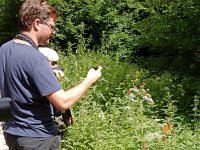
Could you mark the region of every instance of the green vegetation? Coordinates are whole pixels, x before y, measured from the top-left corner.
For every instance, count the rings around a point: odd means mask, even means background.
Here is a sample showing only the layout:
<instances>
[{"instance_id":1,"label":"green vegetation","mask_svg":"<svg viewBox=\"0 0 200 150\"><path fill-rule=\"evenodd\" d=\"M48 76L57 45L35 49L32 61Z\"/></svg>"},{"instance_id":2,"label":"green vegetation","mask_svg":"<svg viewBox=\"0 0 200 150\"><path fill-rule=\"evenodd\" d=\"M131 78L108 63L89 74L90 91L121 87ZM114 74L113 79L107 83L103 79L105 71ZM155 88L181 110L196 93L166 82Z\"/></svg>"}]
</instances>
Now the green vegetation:
<instances>
[{"instance_id":1,"label":"green vegetation","mask_svg":"<svg viewBox=\"0 0 200 150\"><path fill-rule=\"evenodd\" d=\"M62 149L75 149L114 150L123 149L121 150L134 149L146 149L159 150L163 149L170 150L179 150L186 149L195 150L199 149L200 132L199 127L200 123L199 102L199 96L195 96L193 104L191 108L192 113L187 116L178 113L178 101L181 101L185 92L180 83L174 83L175 77L166 72L158 76L152 76L148 70L142 69L136 65L132 65L120 62L112 57L112 56L94 52L86 53L81 51L77 55L72 54L65 56L61 54L61 64L65 71L66 77L62 82L63 88L69 88L82 79L85 75L90 67L99 65L103 65L103 76L77 104L72 108L74 115L75 123L68 128L65 133L65 137L62 142Z\"/></svg>"},{"instance_id":2,"label":"green vegetation","mask_svg":"<svg viewBox=\"0 0 200 150\"><path fill-rule=\"evenodd\" d=\"M51 0L51 1L59 11L61 17L57 24L58 29L53 41L52 47L59 47L64 52L69 53L69 50L75 54L80 45L85 52L99 52L110 55L121 62L126 62L131 64L129 65L135 64L149 71L150 76L162 75L164 71L174 77L170 94L174 97L174 86L179 83L179 89L181 93L178 100L179 105L177 106L181 112L186 114L191 113L194 96L200 94L200 80L199 75L200 66L199 62L200 19L198 14L200 10L199 0L177 0L173 1L157 0L153 1L145 0L124 0L116 1L104 0L100 1L92 0L73 0L69 1L55 0ZM153 84L153 80L148 84Z\"/></svg>"},{"instance_id":3,"label":"green vegetation","mask_svg":"<svg viewBox=\"0 0 200 150\"><path fill-rule=\"evenodd\" d=\"M117 1L111 0L51 0L52 4L59 10L60 18L57 24L57 33L52 40L51 47L60 50L60 64L64 69L66 76L61 83L65 89L73 86L85 76L89 68L99 65L103 66L102 79L95 84L79 103L72 108L75 118L75 124L70 126L66 131L62 144L63 149L73 149L116 150L120 149L125 150L134 149L165 150L181 150L183 149L194 150L200 149L199 139L200 141L200 80L199 76L200 64L199 50L200 34L200 4L199 0L155 0L151 1L147 0L121 0ZM17 32L17 26L12 26L17 24L16 13L22 1L12 0L0 0L0 44L13 37Z\"/></svg>"},{"instance_id":4,"label":"green vegetation","mask_svg":"<svg viewBox=\"0 0 200 150\"><path fill-rule=\"evenodd\" d=\"M22 0L0 0L0 45L7 41L7 40L12 39L14 35L18 33L17 24L17 13L15 12L18 12L20 4L21 4Z\"/></svg>"},{"instance_id":5,"label":"green vegetation","mask_svg":"<svg viewBox=\"0 0 200 150\"><path fill-rule=\"evenodd\" d=\"M85 38L86 48L95 51L101 51L105 53L110 53L121 60L130 61L128 62L138 63L146 68L151 69L151 65L149 65L149 61L155 65L153 69L159 72L160 69L170 71L176 71L182 74L197 77L199 76L199 55L200 27L199 29L200 21L200 4L199 0L175 0L171 1L161 0L155 0L151 1L147 0L121 0L117 1L111 0L103 0L99 1L95 0L72 0L68 1L56 0L51 0L55 5L59 11L61 17L59 22L57 23L58 29L54 42L58 46L65 50L71 45L72 50L76 51L78 42L81 37ZM140 59L144 57L146 63L142 60L140 64ZM158 60L162 62L158 65Z\"/></svg>"}]
</instances>

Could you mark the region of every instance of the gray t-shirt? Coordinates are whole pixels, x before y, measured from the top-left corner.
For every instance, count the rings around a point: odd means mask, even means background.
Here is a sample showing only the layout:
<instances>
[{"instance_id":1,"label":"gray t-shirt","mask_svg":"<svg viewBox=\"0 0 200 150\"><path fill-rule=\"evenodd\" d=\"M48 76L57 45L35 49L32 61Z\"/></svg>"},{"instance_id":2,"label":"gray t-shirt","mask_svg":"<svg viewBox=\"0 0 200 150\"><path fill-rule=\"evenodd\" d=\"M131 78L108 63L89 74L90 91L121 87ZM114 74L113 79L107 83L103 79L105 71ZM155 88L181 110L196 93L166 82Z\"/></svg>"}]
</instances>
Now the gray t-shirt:
<instances>
[{"instance_id":1,"label":"gray t-shirt","mask_svg":"<svg viewBox=\"0 0 200 150\"><path fill-rule=\"evenodd\" d=\"M4 131L5 132L15 135L31 137L49 137L57 134L57 128L54 123L53 106L45 96L58 91L62 89L50 66L48 61L45 56L36 49L31 46L16 43L12 40L1 46L0 51L0 89L2 97L9 97L13 99L11 104L12 114L13 119L9 121L5 122Z\"/></svg>"}]
</instances>

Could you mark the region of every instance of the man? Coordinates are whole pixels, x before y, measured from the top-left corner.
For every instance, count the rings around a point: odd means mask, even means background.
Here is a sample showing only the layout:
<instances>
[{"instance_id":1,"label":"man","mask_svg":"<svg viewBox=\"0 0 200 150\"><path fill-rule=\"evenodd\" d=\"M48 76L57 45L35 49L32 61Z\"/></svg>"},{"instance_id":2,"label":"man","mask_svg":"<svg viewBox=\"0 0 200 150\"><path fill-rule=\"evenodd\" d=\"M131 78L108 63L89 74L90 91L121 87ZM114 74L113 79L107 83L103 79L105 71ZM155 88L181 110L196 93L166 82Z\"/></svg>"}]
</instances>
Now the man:
<instances>
[{"instance_id":1,"label":"man","mask_svg":"<svg viewBox=\"0 0 200 150\"><path fill-rule=\"evenodd\" d=\"M53 108L52 104L59 110L65 111L81 99L81 98L92 85L94 83L101 77L101 66L96 70L92 68L88 72L86 78L80 83L74 87L66 91L62 90L60 85L49 64L48 60L38 50L38 45L45 45L49 43L50 38L55 32L55 23L58 17L55 9L44 0L26 0L21 7L19 14L20 33L12 40L1 46L0 51L0 90L3 97L9 97L13 100L11 106L12 119L5 122L3 129L6 142L10 150L41 150L45 149L52 150L56 150L60 149L60 136L57 135L57 127L55 126L54 119Z\"/></svg>"},{"instance_id":2,"label":"man","mask_svg":"<svg viewBox=\"0 0 200 150\"><path fill-rule=\"evenodd\" d=\"M64 78L64 73L62 69L58 66L59 57L58 53L54 50L50 48L46 47L40 47L38 48L41 53L48 59L49 63L52 68L55 75L59 81L63 78ZM55 121L58 125L60 130L60 134L61 134L63 138L63 131L62 133L63 124L65 124L65 126L69 126L70 125L74 122L72 113L70 108L64 112L62 112L54 108L55 114Z\"/></svg>"}]
</instances>

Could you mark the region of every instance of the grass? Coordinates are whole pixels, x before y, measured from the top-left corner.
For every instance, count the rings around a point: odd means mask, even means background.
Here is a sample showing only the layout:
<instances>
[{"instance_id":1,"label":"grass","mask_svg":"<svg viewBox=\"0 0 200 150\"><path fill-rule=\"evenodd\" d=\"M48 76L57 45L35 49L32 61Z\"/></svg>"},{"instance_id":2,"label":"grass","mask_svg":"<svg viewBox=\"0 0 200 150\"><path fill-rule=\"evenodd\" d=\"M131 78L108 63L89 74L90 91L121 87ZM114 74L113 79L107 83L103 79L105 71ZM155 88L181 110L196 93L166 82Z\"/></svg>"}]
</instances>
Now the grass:
<instances>
[{"instance_id":1,"label":"grass","mask_svg":"<svg viewBox=\"0 0 200 150\"><path fill-rule=\"evenodd\" d=\"M182 116L178 112L177 102L182 100L184 93L183 87L179 84L173 83L173 76L167 73L164 73L159 76L151 75L148 70L144 70L133 64L122 63L108 55L104 55L100 53L90 52L91 53L71 54L65 56L61 54L60 64L64 70L66 76L61 85L66 89L75 85L85 77L88 69L94 66L102 65L103 68L101 80L92 87L82 99L80 102L73 106L72 110L73 110L75 120L75 124L71 125L65 132L65 137L62 141L62 150L73 150L142 150L146 149L151 150L196 150L200 149L200 131L199 127L200 123L199 118L199 105L198 96L195 97L194 110L193 116L195 116L189 123L184 121L186 116ZM153 102L154 103L147 101L146 97L152 98Z\"/></svg>"}]
</instances>

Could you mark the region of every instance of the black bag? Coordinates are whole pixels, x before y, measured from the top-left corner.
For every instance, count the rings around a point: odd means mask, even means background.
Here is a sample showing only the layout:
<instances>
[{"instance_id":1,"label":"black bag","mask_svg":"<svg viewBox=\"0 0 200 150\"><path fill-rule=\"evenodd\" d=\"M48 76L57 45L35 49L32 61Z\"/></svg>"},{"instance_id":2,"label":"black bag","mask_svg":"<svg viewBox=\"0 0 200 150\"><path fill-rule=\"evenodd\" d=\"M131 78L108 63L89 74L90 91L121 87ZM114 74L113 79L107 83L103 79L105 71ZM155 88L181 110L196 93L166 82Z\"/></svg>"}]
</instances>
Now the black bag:
<instances>
[{"instance_id":1,"label":"black bag","mask_svg":"<svg viewBox=\"0 0 200 150\"><path fill-rule=\"evenodd\" d=\"M72 124L74 123L74 118L73 117L72 110L70 108L65 111L63 111L63 112L59 110L54 106L53 105L54 110L54 114L56 118L57 119L55 119L57 124L63 124L60 122L63 122L66 126L67 127Z\"/></svg>"},{"instance_id":2,"label":"black bag","mask_svg":"<svg viewBox=\"0 0 200 150\"><path fill-rule=\"evenodd\" d=\"M64 112L62 114L63 121L67 127L75 122L74 121L74 120L71 109L70 108L68 109Z\"/></svg>"},{"instance_id":3,"label":"black bag","mask_svg":"<svg viewBox=\"0 0 200 150\"><path fill-rule=\"evenodd\" d=\"M11 103L12 99L7 97L3 97L5 98L0 98L0 123L2 121L6 121L10 119L11 119Z\"/></svg>"}]
</instances>

